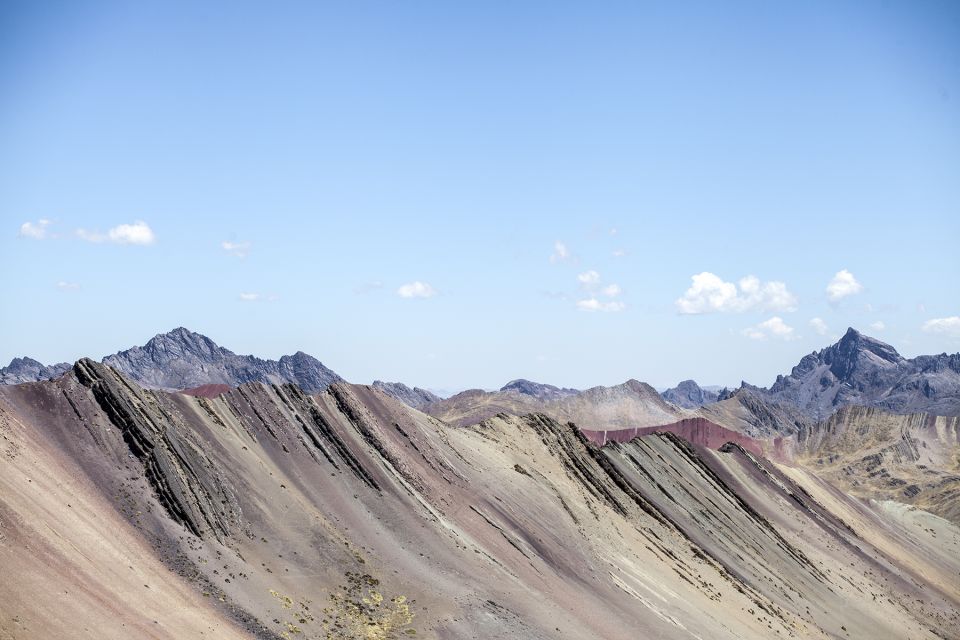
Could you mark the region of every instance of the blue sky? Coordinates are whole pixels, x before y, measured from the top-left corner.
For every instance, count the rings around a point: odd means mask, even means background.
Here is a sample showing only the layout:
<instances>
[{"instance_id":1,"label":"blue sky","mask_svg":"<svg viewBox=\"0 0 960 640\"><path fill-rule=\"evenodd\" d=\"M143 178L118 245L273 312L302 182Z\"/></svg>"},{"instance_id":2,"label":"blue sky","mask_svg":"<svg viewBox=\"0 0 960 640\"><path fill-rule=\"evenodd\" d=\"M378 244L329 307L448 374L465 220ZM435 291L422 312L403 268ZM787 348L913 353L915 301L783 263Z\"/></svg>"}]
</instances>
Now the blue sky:
<instances>
[{"instance_id":1,"label":"blue sky","mask_svg":"<svg viewBox=\"0 0 960 640\"><path fill-rule=\"evenodd\" d=\"M236 351L270 357L305 349L354 382L379 378L438 388L493 387L520 376L577 388L638 378L662 387L691 376L705 384L769 383L804 354L830 343L851 325L891 343L906 355L960 351L960 7L955 2L862 2L786 3L461 3L223 3L4 3L0 11L0 246L3 262L0 361L27 354L47 362L106 355L183 324Z\"/></svg>"}]
</instances>

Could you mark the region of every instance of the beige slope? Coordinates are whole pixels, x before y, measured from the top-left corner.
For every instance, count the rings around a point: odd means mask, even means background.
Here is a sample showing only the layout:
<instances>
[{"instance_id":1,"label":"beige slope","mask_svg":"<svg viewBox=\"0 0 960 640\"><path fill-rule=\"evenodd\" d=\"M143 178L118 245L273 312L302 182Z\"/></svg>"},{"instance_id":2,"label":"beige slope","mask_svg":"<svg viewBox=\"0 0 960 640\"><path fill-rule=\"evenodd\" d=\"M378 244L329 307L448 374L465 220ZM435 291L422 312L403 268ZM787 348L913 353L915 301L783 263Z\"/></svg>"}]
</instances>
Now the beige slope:
<instances>
[{"instance_id":1,"label":"beige slope","mask_svg":"<svg viewBox=\"0 0 960 640\"><path fill-rule=\"evenodd\" d=\"M720 453L692 447L667 434L596 449L573 427L542 416L500 416L467 428L452 428L369 387L339 384L314 397L291 387L247 385L211 399L142 390L96 363L83 362L59 381L0 389L0 414L23 425L7 442L64 459L44 468L55 483L82 483L94 495L79 507L83 516L107 523L98 533L109 547L141 540L142 552L127 566L186 593L174 616L230 617L259 637L370 638L426 637L431 638L726 638L957 637L960 594L947 580L957 569L952 551L931 551L928 537L913 534L890 509L870 510L800 469L786 471L734 447ZM39 604L60 578L53 567L2 562L0 569L23 586L19 596L32 620L44 616ZM72 533L76 525L62 504L40 512L21 500L6 508L35 527ZM104 558L82 565L84 546L64 550L64 561L80 565L77 578L97 580ZM128 617L145 607L136 585L120 584L114 597ZM69 635L65 619L47 621L50 638ZM25 477L9 473L10 492L29 492ZM173 637L201 637L185 621ZM107 506L118 493L122 498L111 515ZM106 614L92 607L92 620Z\"/></svg>"},{"instance_id":2,"label":"beige slope","mask_svg":"<svg viewBox=\"0 0 960 640\"><path fill-rule=\"evenodd\" d=\"M86 478L81 469L38 431L37 426L21 424L5 398L0 398L0 572L0 636L3 640L43 638L117 638L240 638L248 636L217 612L204 597L160 562L147 540L117 510L125 508L125 498L108 496Z\"/></svg>"},{"instance_id":3,"label":"beige slope","mask_svg":"<svg viewBox=\"0 0 960 640\"><path fill-rule=\"evenodd\" d=\"M960 524L960 418L920 414L896 415L870 407L844 407L826 420L798 434L797 460L852 494L866 498L894 501L914 505Z\"/></svg>"}]
</instances>

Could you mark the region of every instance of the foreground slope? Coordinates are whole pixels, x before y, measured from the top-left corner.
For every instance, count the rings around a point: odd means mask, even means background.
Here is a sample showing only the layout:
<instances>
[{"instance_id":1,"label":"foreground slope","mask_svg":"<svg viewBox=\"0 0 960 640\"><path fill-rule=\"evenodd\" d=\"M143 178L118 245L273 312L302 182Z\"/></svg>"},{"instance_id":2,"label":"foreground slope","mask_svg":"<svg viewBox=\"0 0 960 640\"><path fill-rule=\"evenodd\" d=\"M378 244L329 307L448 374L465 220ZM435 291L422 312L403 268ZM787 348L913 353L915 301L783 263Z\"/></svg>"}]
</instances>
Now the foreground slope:
<instances>
[{"instance_id":1,"label":"foreground slope","mask_svg":"<svg viewBox=\"0 0 960 640\"><path fill-rule=\"evenodd\" d=\"M11 579L0 582L0 637L155 638L233 637L376 638L577 638L960 637L960 532L950 523L894 503L864 504L799 469L777 466L734 445L713 452L664 433L597 448L574 427L543 416L496 416L468 428L452 428L369 387L338 384L313 397L294 386L245 385L208 397L144 390L104 366L85 359L59 380L0 388L0 420L6 464L0 465L0 569Z\"/></svg>"}]
</instances>

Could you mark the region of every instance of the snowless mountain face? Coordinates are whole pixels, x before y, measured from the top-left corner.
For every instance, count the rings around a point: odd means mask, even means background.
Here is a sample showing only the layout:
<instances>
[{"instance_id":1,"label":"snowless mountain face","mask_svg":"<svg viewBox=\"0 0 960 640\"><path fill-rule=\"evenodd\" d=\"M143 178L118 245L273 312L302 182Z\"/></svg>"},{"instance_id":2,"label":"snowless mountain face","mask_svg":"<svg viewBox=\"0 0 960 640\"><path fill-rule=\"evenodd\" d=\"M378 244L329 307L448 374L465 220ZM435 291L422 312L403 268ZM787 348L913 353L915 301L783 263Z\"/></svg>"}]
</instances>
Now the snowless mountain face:
<instances>
[{"instance_id":1,"label":"snowless mountain face","mask_svg":"<svg viewBox=\"0 0 960 640\"><path fill-rule=\"evenodd\" d=\"M28 357L20 357L12 360L9 366L0 368L0 384L17 384L57 378L73 366L68 363L60 363L48 366Z\"/></svg>"},{"instance_id":2,"label":"snowless mountain face","mask_svg":"<svg viewBox=\"0 0 960 640\"><path fill-rule=\"evenodd\" d=\"M441 398L428 390L417 387L411 388L402 383L396 382L385 382L378 380L374 380L372 386L399 400L408 406L419 410L429 403L441 400Z\"/></svg>"},{"instance_id":3,"label":"snowless mountain face","mask_svg":"<svg viewBox=\"0 0 960 640\"><path fill-rule=\"evenodd\" d=\"M709 390L701 387L693 380L686 380L681 382L675 387L667 390L661 393L662 397L669 402L677 406L688 409L693 409L717 401L719 395L717 391Z\"/></svg>"},{"instance_id":4,"label":"snowless mountain face","mask_svg":"<svg viewBox=\"0 0 960 640\"><path fill-rule=\"evenodd\" d=\"M553 385L535 382L524 379L516 379L503 386L500 390L502 392L514 392L533 397L540 400L552 400L572 396L580 393L579 390L570 388L559 388Z\"/></svg>"},{"instance_id":5,"label":"snowless mountain face","mask_svg":"<svg viewBox=\"0 0 960 640\"><path fill-rule=\"evenodd\" d=\"M854 499L802 466L777 464L733 441L715 449L697 446L671 433L651 433L597 447L574 426L543 415L497 416L473 426L451 427L368 387L338 383L313 396L292 385L247 384L199 397L144 388L103 364L83 359L57 380L0 387L0 637L94 640L232 638L280 639L519 638L531 640L846 638L960 638L960 530L948 521L896 502ZM592 403L640 396L669 406L651 389L633 380L622 386L584 391ZM809 441L812 456L843 449L828 429ZM725 437L703 420L691 420L687 432ZM880 450L896 445L894 440L878 439Z\"/></svg>"},{"instance_id":6,"label":"snowless mountain face","mask_svg":"<svg viewBox=\"0 0 960 640\"><path fill-rule=\"evenodd\" d=\"M805 356L788 376L779 376L769 390L760 390L765 398L778 402L789 402L815 421L825 419L838 409L850 405L874 406L897 413L925 412L937 415L960 416L960 354L925 356L909 359L903 358L893 347L850 328L836 344Z\"/></svg>"},{"instance_id":7,"label":"snowless mountain face","mask_svg":"<svg viewBox=\"0 0 960 640\"><path fill-rule=\"evenodd\" d=\"M212 384L238 385L251 382L259 382L271 384L294 383L309 393L318 393L342 378L313 357L300 351L294 354L281 357L278 361L261 359L248 355L238 355L229 350L219 346L207 337L181 327L164 334L157 335L141 347L135 347L104 358L103 362L143 386L164 389L185 389Z\"/></svg>"}]
</instances>

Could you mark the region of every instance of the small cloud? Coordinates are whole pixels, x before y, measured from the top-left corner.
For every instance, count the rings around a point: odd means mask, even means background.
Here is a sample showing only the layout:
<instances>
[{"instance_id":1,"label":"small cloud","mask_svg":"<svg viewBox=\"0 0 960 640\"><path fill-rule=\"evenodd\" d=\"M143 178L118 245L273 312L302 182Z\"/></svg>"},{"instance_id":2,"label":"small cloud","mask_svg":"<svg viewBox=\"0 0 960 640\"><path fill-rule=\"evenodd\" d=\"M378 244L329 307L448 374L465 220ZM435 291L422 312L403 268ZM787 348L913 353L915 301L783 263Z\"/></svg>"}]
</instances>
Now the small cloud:
<instances>
[{"instance_id":1,"label":"small cloud","mask_svg":"<svg viewBox=\"0 0 960 640\"><path fill-rule=\"evenodd\" d=\"M815 317L810 320L809 323L810 326L817 334L822 336L828 334L829 329L826 323L820 317Z\"/></svg>"},{"instance_id":2,"label":"small cloud","mask_svg":"<svg viewBox=\"0 0 960 640\"><path fill-rule=\"evenodd\" d=\"M918 303L917 308L918 312L924 313L926 312L926 308L925 304L921 303Z\"/></svg>"},{"instance_id":3,"label":"small cloud","mask_svg":"<svg viewBox=\"0 0 960 640\"><path fill-rule=\"evenodd\" d=\"M578 309L585 311L598 312L618 312L625 309L625 303L618 301L613 301L603 302L595 298L591 298L577 301L576 305Z\"/></svg>"},{"instance_id":4,"label":"small cloud","mask_svg":"<svg viewBox=\"0 0 960 640\"><path fill-rule=\"evenodd\" d=\"M589 270L582 273L577 276L577 280L583 285L588 287L599 283L600 279L600 275L597 271L593 270Z\"/></svg>"},{"instance_id":5,"label":"small cloud","mask_svg":"<svg viewBox=\"0 0 960 640\"><path fill-rule=\"evenodd\" d=\"M886 328L884 322L880 321L875 321L868 326L874 331L882 331Z\"/></svg>"},{"instance_id":6,"label":"small cloud","mask_svg":"<svg viewBox=\"0 0 960 640\"><path fill-rule=\"evenodd\" d=\"M846 297L859 293L863 290L863 286L858 282L852 273L845 269L836 273L827 286L826 291L828 298L831 302L836 302Z\"/></svg>"},{"instance_id":7,"label":"small cloud","mask_svg":"<svg viewBox=\"0 0 960 640\"><path fill-rule=\"evenodd\" d=\"M960 316L952 316L950 317L932 319L925 322L921 327L924 332L944 335L953 338L960 338Z\"/></svg>"},{"instance_id":8,"label":"small cloud","mask_svg":"<svg viewBox=\"0 0 960 640\"><path fill-rule=\"evenodd\" d=\"M403 298L428 298L436 296L439 293L430 284L418 281L415 281L401 286L397 289L397 294Z\"/></svg>"},{"instance_id":9,"label":"small cloud","mask_svg":"<svg viewBox=\"0 0 960 640\"><path fill-rule=\"evenodd\" d=\"M224 241L221 244L222 249L231 255L241 258L245 258L249 254L252 244L248 241L236 242Z\"/></svg>"},{"instance_id":10,"label":"small cloud","mask_svg":"<svg viewBox=\"0 0 960 640\"><path fill-rule=\"evenodd\" d=\"M767 320L751 327L744 329L741 333L748 338L756 340L766 340L770 338L785 340L791 340L795 338L793 328L785 324L783 320L777 315Z\"/></svg>"},{"instance_id":11,"label":"small cloud","mask_svg":"<svg viewBox=\"0 0 960 640\"><path fill-rule=\"evenodd\" d=\"M554 250L549 259L551 263L556 263L565 262L571 259L572 256L566 244L560 241L556 241L554 244Z\"/></svg>"},{"instance_id":12,"label":"small cloud","mask_svg":"<svg viewBox=\"0 0 960 640\"><path fill-rule=\"evenodd\" d=\"M609 235L612 236L616 236L619 232L619 230L615 227L614 227L609 230Z\"/></svg>"},{"instance_id":13,"label":"small cloud","mask_svg":"<svg viewBox=\"0 0 960 640\"><path fill-rule=\"evenodd\" d=\"M621 249L616 249L612 251L612 256L617 258L626 256L628 252L624 249L620 248Z\"/></svg>"},{"instance_id":14,"label":"small cloud","mask_svg":"<svg viewBox=\"0 0 960 640\"><path fill-rule=\"evenodd\" d=\"M36 222L24 222L20 227L18 236L40 240L44 239L48 237L48 228L51 223L51 221L47 219L41 219Z\"/></svg>"},{"instance_id":15,"label":"small cloud","mask_svg":"<svg viewBox=\"0 0 960 640\"><path fill-rule=\"evenodd\" d=\"M623 292L620 286L616 284L611 284L606 286L601 289L601 293L605 296L610 297L615 297L619 296Z\"/></svg>"},{"instance_id":16,"label":"small cloud","mask_svg":"<svg viewBox=\"0 0 960 640\"><path fill-rule=\"evenodd\" d=\"M93 243L102 243L107 242L115 244L150 245L156 241L156 236L148 224L142 221L137 221L132 224L122 224L108 230L105 234L98 231L90 231L82 228L75 230L75 235L81 239Z\"/></svg>"},{"instance_id":17,"label":"small cloud","mask_svg":"<svg viewBox=\"0 0 960 640\"><path fill-rule=\"evenodd\" d=\"M58 290L67 292L72 291L76 291L81 289L81 285L75 282L59 281L55 285Z\"/></svg>"},{"instance_id":18,"label":"small cloud","mask_svg":"<svg viewBox=\"0 0 960 640\"><path fill-rule=\"evenodd\" d=\"M250 302L257 301L262 298L261 294L252 292L244 292L239 294L240 300Z\"/></svg>"},{"instance_id":19,"label":"small cloud","mask_svg":"<svg viewBox=\"0 0 960 640\"><path fill-rule=\"evenodd\" d=\"M681 314L699 314L717 312L771 311L792 312L798 308L798 301L795 295L789 291L784 282L774 281L763 283L754 276L746 276L735 283L723 281L719 276L709 272L702 272L691 277L692 284L680 299L675 300L675 306Z\"/></svg>"}]
</instances>

